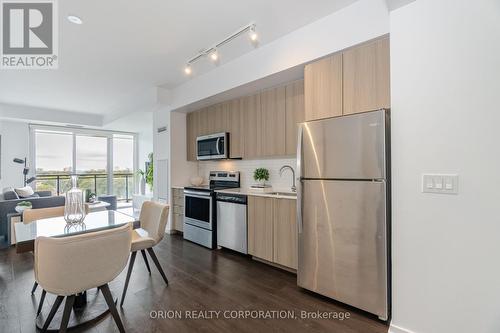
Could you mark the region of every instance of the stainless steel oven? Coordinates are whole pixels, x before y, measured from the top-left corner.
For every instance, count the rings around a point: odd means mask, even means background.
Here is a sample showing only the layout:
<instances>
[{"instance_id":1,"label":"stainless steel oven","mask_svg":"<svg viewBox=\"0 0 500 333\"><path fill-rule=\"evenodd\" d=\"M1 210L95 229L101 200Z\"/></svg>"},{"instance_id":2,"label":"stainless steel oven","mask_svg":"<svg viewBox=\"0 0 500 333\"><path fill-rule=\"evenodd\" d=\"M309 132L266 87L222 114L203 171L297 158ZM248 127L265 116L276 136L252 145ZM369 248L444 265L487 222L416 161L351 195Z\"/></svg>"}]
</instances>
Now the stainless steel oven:
<instances>
[{"instance_id":1,"label":"stainless steel oven","mask_svg":"<svg viewBox=\"0 0 500 333\"><path fill-rule=\"evenodd\" d=\"M213 224L213 196L211 192L190 190L184 190L185 200L185 222L208 230L212 230Z\"/></svg>"},{"instance_id":2,"label":"stainless steel oven","mask_svg":"<svg viewBox=\"0 0 500 333\"><path fill-rule=\"evenodd\" d=\"M210 171L209 184L201 186L189 186L184 188L184 214L183 235L185 239L212 249L216 246L217 227L215 197L215 190L231 188L238 188L240 184L239 179L239 172L229 171Z\"/></svg>"},{"instance_id":3,"label":"stainless steel oven","mask_svg":"<svg viewBox=\"0 0 500 333\"><path fill-rule=\"evenodd\" d=\"M228 133L222 132L224 133L219 133L197 137L197 160L203 160L222 159L229 158L229 146Z\"/></svg>"}]
</instances>

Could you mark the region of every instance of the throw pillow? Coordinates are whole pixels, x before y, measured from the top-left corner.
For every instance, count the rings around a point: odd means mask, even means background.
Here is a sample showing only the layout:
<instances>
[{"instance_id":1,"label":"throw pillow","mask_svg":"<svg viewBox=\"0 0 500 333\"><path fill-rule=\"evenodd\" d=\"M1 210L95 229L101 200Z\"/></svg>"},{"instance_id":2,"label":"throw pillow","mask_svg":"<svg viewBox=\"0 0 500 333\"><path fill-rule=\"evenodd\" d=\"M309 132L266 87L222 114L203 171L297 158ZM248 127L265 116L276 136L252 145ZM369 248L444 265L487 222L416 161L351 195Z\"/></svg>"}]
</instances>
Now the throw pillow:
<instances>
[{"instance_id":1,"label":"throw pillow","mask_svg":"<svg viewBox=\"0 0 500 333\"><path fill-rule=\"evenodd\" d=\"M3 189L3 199L6 200L15 200L19 199L19 197L17 193L15 192L14 188L10 187L7 187Z\"/></svg>"},{"instance_id":2,"label":"throw pillow","mask_svg":"<svg viewBox=\"0 0 500 333\"><path fill-rule=\"evenodd\" d=\"M15 188L15 191L20 198L26 198L32 196L34 193L33 189L29 186L24 186L26 187L19 188Z\"/></svg>"}]
</instances>

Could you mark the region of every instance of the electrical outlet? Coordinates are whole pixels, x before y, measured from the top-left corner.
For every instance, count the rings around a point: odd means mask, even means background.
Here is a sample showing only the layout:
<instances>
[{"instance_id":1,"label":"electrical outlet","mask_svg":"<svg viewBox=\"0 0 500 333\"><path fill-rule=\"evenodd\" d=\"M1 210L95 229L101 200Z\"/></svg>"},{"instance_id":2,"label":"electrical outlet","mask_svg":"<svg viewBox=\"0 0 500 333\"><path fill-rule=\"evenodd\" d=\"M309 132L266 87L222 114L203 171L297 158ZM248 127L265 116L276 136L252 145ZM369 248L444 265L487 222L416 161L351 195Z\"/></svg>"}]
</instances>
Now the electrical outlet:
<instances>
[{"instance_id":1,"label":"electrical outlet","mask_svg":"<svg viewBox=\"0 0 500 333\"><path fill-rule=\"evenodd\" d=\"M451 194L458 194L458 174L422 174L422 192L425 193Z\"/></svg>"}]
</instances>

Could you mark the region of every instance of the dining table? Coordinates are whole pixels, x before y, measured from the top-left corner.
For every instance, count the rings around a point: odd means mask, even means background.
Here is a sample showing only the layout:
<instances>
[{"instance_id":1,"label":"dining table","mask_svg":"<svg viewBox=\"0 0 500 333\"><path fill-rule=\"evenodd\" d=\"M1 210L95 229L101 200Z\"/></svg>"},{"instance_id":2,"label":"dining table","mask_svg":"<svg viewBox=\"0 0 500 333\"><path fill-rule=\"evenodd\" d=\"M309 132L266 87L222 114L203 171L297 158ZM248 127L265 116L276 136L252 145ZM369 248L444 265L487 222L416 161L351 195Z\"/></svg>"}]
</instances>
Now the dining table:
<instances>
[{"instance_id":1,"label":"dining table","mask_svg":"<svg viewBox=\"0 0 500 333\"><path fill-rule=\"evenodd\" d=\"M65 237L111 229L115 228L128 224L132 224L134 229L140 228L140 222L136 214L127 214L113 210L89 212L82 222L69 224L65 220L63 216L40 219L28 223L20 222L16 222L14 226L16 242L16 253L34 252L34 246L36 238L41 236L50 237ZM73 306L74 314L71 318L68 328L72 328L97 322L110 313L104 298L96 287L95 289L85 291L77 295ZM45 308L35 320L36 326L40 329L42 328L49 311L50 307L46 306ZM53 319L49 327L48 331L58 331L62 317L62 313L58 313Z\"/></svg>"}]
</instances>

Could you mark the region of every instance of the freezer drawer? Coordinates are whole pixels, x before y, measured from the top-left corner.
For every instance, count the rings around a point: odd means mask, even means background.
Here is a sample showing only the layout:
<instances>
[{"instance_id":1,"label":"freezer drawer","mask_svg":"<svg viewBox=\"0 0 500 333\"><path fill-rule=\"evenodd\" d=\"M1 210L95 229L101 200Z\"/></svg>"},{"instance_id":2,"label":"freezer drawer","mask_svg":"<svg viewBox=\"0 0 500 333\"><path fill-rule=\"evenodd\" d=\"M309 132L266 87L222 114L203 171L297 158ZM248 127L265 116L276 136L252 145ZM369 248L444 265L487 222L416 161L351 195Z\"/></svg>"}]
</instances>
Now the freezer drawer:
<instances>
[{"instance_id":1,"label":"freezer drawer","mask_svg":"<svg viewBox=\"0 0 500 333\"><path fill-rule=\"evenodd\" d=\"M387 148L386 131L388 126L388 110L376 111L303 123L300 128L302 141L301 149L301 156L297 156L301 164L300 177L308 179L377 179L386 178L386 164Z\"/></svg>"},{"instance_id":2,"label":"freezer drawer","mask_svg":"<svg viewBox=\"0 0 500 333\"><path fill-rule=\"evenodd\" d=\"M302 221L299 235L298 285L305 288L377 315L382 319L387 319L388 311L386 197L386 182L309 180L302 183Z\"/></svg>"}]
</instances>

